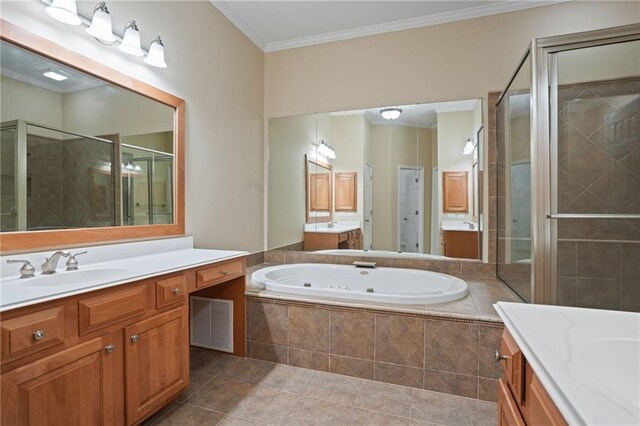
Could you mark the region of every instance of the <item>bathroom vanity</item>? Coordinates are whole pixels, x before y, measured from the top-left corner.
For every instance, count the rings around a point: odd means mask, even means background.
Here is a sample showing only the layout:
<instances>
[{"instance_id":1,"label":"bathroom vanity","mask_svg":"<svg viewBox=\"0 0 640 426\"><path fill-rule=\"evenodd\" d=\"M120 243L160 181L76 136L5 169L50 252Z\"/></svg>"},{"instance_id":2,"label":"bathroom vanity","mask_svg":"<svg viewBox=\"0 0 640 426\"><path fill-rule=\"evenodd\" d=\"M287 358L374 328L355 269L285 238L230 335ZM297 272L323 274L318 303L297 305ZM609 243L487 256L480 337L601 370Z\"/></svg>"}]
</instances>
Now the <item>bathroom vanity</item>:
<instances>
[{"instance_id":1,"label":"bathroom vanity","mask_svg":"<svg viewBox=\"0 0 640 426\"><path fill-rule=\"evenodd\" d=\"M233 300L233 346L235 355L244 356L244 329L245 253L225 251L182 248L81 266L79 271L58 273L54 280L54 276L19 279L2 279L3 300L0 327L1 349L2 425L41 424L102 424L107 425L138 424L173 399L189 386L189 295L193 293L202 296ZM111 277L105 272L100 283L86 279L86 283L64 284L64 277L72 281L74 274L113 270ZM175 243L182 244L191 238L180 238ZM129 279L124 275L114 271L128 271ZM49 291L50 295L46 297L41 287Z\"/></svg>"},{"instance_id":2,"label":"bathroom vanity","mask_svg":"<svg viewBox=\"0 0 640 426\"><path fill-rule=\"evenodd\" d=\"M362 249L362 233L359 222L333 222L329 223L323 223L305 224L304 231L304 251L310 251L336 249L354 249L358 250Z\"/></svg>"},{"instance_id":3,"label":"bathroom vanity","mask_svg":"<svg viewBox=\"0 0 640 426\"><path fill-rule=\"evenodd\" d=\"M640 424L640 314L627 312L499 302L494 306L505 324L500 350L496 352L496 361L503 364L503 374L498 386L499 426L528 425L606 424Z\"/></svg>"}]
</instances>

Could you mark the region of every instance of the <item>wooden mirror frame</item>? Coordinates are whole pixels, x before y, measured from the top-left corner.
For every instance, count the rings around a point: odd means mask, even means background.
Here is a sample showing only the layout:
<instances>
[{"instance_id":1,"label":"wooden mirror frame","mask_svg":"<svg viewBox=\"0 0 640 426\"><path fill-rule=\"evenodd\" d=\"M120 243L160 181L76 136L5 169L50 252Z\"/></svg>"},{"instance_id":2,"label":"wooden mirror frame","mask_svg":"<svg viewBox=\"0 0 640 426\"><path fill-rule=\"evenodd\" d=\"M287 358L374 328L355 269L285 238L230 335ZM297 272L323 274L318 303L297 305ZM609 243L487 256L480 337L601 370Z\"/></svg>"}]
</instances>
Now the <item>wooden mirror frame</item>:
<instances>
[{"instance_id":1,"label":"wooden mirror frame","mask_svg":"<svg viewBox=\"0 0 640 426\"><path fill-rule=\"evenodd\" d=\"M174 152L175 163L173 177L175 184L173 193L175 205L173 223L164 225L148 225L122 226L17 232L4 232L0 234L0 254L7 254L13 252L42 250L65 247L130 240L184 235L185 223L185 101L168 93L133 78L25 30L0 18L0 39L83 72L120 87L171 107L175 109L174 120Z\"/></svg>"},{"instance_id":2,"label":"wooden mirror frame","mask_svg":"<svg viewBox=\"0 0 640 426\"><path fill-rule=\"evenodd\" d=\"M306 219L305 223L315 223L332 222L333 212L333 174L332 165L330 164L319 161L310 159L308 155L305 155L305 213ZM310 177L309 162L329 170L329 183L330 187L329 192L329 216L311 216L310 201L311 203L310 194L310 186L309 175Z\"/></svg>"}]
</instances>

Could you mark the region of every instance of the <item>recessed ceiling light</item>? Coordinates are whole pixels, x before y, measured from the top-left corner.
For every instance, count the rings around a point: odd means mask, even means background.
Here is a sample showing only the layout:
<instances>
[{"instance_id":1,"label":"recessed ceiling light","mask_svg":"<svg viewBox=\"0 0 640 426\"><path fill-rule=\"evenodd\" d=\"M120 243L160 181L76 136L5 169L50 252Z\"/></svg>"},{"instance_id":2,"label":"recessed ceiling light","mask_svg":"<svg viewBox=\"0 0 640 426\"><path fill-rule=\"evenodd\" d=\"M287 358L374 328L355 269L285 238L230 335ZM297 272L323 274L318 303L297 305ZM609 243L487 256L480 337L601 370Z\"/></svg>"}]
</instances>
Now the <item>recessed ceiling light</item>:
<instances>
[{"instance_id":1,"label":"recessed ceiling light","mask_svg":"<svg viewBox=\"0 0 640 426\"><path fill-rule=\"evenodd\" d=\"M44 76L54 80L57 81L62 81L67 79L68 77L60 72L57 72L53 70L48 70L44 72L43 73Z\"/></svg>"}]
</instances>

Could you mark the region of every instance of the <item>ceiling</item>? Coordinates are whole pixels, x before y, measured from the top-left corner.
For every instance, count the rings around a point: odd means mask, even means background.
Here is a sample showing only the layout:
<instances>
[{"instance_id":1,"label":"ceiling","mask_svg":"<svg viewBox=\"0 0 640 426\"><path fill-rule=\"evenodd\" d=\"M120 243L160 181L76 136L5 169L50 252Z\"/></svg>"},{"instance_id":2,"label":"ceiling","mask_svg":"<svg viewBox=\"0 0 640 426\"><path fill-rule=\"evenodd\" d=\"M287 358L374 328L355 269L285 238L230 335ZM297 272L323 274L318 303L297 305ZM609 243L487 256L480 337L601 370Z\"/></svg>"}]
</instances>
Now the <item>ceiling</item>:
<instances>
[{"instance_id":1,"label":"ceiling","mask_svg":"<svg viewBox=\"0 0 640 426\"><path fill-rule=\"evenodd\" d=\"M216 7L263 51L269 52L376 34L434 25L547 5L568 0L509 0L475 1L452 0L446 1L422 0L326 0L322 1L312 0L277 1L263 0L210 0Z\"/></svg>"},{"instance_id":2,"label":"ceiling","mask_svg":"<svg viewBox=\"0 0 640 426\"><path fill-rule=\"evenodd\" d=\"M389 105L373 108L358 110L335 112L330 114L334 116L363 114L372 125L390 124L424 128L435 128L437 124L437 114L447 112L472 111L479 100L475 99L467 100L407 105ZM402 109L401 115L396 119L391 121L383 118L380 113L380 108L396 106Z\"/></svg>"}]
</instances>

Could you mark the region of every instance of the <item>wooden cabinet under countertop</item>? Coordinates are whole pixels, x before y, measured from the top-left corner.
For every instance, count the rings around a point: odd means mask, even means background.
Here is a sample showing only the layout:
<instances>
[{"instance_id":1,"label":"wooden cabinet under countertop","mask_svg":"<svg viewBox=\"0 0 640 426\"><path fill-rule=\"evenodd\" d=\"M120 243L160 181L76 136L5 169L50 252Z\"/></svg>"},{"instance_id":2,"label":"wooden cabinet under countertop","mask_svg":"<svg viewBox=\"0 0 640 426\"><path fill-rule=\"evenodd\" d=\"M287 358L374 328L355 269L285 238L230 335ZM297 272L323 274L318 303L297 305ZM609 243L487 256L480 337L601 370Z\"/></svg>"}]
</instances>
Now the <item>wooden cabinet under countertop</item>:
<instances>
[{"instance_id":1,"label":"wooden cabinet under countertop","mask_svg":"<svg viewBox=\"0 0 640 426\"><path fill-rule=\"evenodd\" d=\"M497 361L501 362L503 367L503 374L498 383L498 426L524 426L528 425L535 426L539 425L552 426L566 426L567 424L560 412L527 362L520 349L506 328L502 337L500 350L496 353Z\"/></svg>"},{"instance_id":2,"label":"wooden cabinet under countertop","mask_svg":"<svg viewBox=\"0 0 640 426\"><path fill-rule=\"evenodd\" d=\"M304 250L307 251L325 250L338 249L353 249L362 250L362 233L361 229L354 230L337 233L307 232L304 233Z\"/></svg>"},{"instance_id":3,"label":"wooden cabinet under countertop","mask_svg":"<svg viewBox=\"0 0 640 426\"><path fill-rule=\"evenodd\" d=\"M143 280L7 311L0 314L1 364L0 388L1 405L0 422L3 426L20 425L137 425L173 400L189 386L189 318L188 293L208 293L204 296L234 300L234 355L244 356L244 320L245 258L237 258Z\"/></svg>"},{"instance_id":4,"label":"wooden cabinet under countertop","mask_svg":"<svg viewBox=\"0 0 640 426\"><path fill-rule=\"evenodd\" d=\"M441 236L442 254L447 257L473 259L479 259L479 233L476 231L461 231L441 230Z\"/></svg>"}]
</instances>

